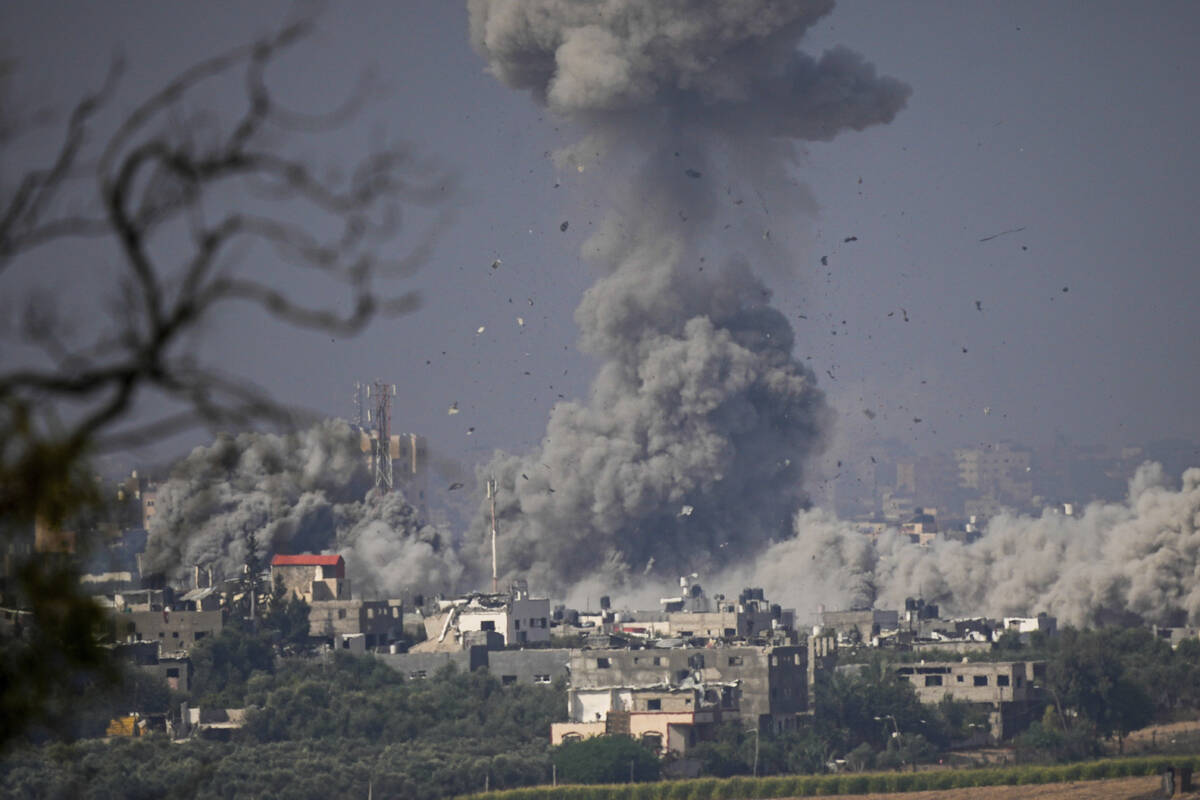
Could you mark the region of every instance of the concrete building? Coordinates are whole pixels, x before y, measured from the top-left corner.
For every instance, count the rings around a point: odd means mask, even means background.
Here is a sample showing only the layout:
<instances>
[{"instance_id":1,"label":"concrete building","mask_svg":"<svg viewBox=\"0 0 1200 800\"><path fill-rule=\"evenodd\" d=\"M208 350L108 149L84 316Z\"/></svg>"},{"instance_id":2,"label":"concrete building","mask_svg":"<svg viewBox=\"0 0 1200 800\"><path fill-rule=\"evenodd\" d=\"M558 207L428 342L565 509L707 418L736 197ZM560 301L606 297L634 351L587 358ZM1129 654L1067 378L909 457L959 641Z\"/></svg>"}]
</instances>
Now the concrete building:
<instances>
[{"instance_id":1,"label":"concrete building","mask_svg":"<svg viewBox=\"0 0 1200 800\"><path fill-rule=\"evenodd\" d=\"M683 755L694 745L711 737L714 726L720 723L723 712L736 713L735 686L723 686L718 696L716 687L658 687L582 690L575 697L576 704L585 709L578 716L583 717L593 712L595 719L578 721L573 712L571 721L551 724L551 741L554 745L601 735L624 735L633 738L661 755L668 752Z\"/></svg>"},{"instance_id":2,"label":"concrete building","mask_svg":"<svg viewBox=\"0 0 1200 800\"><path fill-rule=\"evenodd\" d=\"M440 601L438 613L425 618L426 640L412 649L421 652L458 649L463 646L465 635L478 631L496 632L503 636L505 646L548 643L550 639L550 602L548 598L532 598L524 581L513 582L508 594L492 594L476 593L456 599Z\"/></svg>"},{"instance_id":3,"label":"concrete building","mask_svg":"<svg viewBox=\"0 0 1200 800\"><path fill-rule=\"evenodd\" d=\"M346 577L344 559L339 555L326 555L306 554L294 555L276 554L271 560L271 582L281 581L287 591L311 604L316 601L349 600L351 596L350 582Z\"/></svg>"},{"instance_id":4,"label":"concrete building","mask_svg":"<svg viewBox=\"0 0 1200 800\"><path fill-rule=\"evenodd\" d=\"M309 620L309 637L323 639L333 645L337 639L360 634L364 636L362 644L367 650L384 647L403 636L402 609L392 601L350 599L338 600L315 600L310 603Z\"/></svg>"},{"instance_id":5,"label":"concrete building","mask_svg":"<svg viewBox=\"0 0 1200 800\"><path fill-rule=\"evenodd\" d=\"M866 609L851 609L853 610L830 611L821 610L821 627L833 630L841 641L855 640L867 642L885 632L899 629L900 616L898 610Z\"/></svg>"},{"instance_id":6,"label":"concrete building","mask_svg":"<svg viewBox=\"0 0 1200 800\"><path fill-rule=\"evenodd\" d=\"M1044 677L1045 664L1041 662L964 662L925 662L897 665L894 670L899 678L912 684L920 701L925 704L938 704L946 695L955 700L988 707L992 736L998 741L1010 737L1028 725L1043 698L1038 681Z\"/></svg>"},{"instance_id":7,"label":"concrete building","mask_svg":"<svg viewBox=\"0 0 1200 800\"><path fill-rule=\"evenodd\" d=\"M114 641L119 643L142 642L158 642L160 656L176 653L187 653L199 640L219 634L224 626L221 611L162 611L128 611L112 613L111 620Z\"/></svg>"},{"instance_id":8,"label":"concrete building","mask_svg":"<svg viewBox=\"0 0 1200 800\"><path fill-rule=\"evenodd\" d=\"M801 646L735 646L708 648L671 648L571 650L568 707L570 720L577 722L595 722L597 713L603 720L609 711L632 711L625 693L656 687L664 689L700 689L706 703L729 703L736 707L736 716L764 730L784 731L794 728L797 715L808 712L808 648ZM605 698L614 698L621 703L602 708ZM727 689L732 693L727 700L725 693Z\"/></svg>"}]
</instances>

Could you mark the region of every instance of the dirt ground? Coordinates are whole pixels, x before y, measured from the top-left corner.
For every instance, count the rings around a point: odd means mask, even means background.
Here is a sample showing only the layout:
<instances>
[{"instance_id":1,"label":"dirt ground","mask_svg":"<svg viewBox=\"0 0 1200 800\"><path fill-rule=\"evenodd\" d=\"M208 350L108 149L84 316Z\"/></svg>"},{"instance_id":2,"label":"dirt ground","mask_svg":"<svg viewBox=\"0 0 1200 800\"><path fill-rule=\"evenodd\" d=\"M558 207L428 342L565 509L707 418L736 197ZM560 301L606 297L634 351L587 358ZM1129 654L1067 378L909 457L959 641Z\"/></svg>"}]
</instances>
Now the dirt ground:
<instances>
[{"instance_id":1,"label":"dirt ground","mask_svg":"<svg viewBox=\"0 0 1200 800\"><path fill-rule=\"evenodd\" d=\"M898 793L880 793L831 796L831 800L910 800L1145 800L1161 797L1161 778L1156 776L1037 785L978 787ZM1179 798L1200 798L1200 794L1190 793L1185 795L1177 794Z\"/></svg>"}]
</instances>

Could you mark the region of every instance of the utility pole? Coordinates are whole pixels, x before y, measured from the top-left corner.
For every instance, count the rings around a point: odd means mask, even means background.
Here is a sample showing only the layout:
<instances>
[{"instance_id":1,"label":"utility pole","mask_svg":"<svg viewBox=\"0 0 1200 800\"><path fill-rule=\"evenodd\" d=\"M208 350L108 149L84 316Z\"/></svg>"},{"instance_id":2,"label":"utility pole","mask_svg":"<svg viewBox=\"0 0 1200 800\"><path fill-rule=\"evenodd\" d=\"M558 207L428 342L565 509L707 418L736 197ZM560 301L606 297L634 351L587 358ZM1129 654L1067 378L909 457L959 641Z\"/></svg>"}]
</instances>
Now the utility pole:
<instances>
[{"instance_id":1,"label":"utility pole","mask_svg":"<svg viewBox=\"0 0 1200 800\"><path fill-rule=\"evenodd\" d=\"M488 479L486 484L487 496L490 500L491 520L491 545L492 567L492 594L498 593L497 543L497 533L495 500L496 496L496 482L494 477Z\"/></svg>"}]
</instances>

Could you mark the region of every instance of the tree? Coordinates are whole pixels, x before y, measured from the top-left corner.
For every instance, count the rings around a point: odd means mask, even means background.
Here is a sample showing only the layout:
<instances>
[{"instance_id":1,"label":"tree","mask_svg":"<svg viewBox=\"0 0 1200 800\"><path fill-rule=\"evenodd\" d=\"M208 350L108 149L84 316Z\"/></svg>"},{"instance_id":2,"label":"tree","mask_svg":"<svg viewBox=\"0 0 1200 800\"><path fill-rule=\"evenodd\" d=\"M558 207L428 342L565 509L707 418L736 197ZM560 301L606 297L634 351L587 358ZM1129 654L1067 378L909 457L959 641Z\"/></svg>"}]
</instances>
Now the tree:
<instances>
[{"instance_id":1,"label":"tree","mask_svg":"<svg viewBox=\"0 0 1200 800\"><path fill-rule=\"evenodd\" d=\"M557 768L559 780L572 783L619 783L633 781L650 781L659 778L660 767L658 759L652 751L628 737L619 735L606 735L578 741L564 743L552 752L552 762Z\"/></svg>"},{"instance_id":2,"label":"tree","mask_svg":"<svg viewBox=\"0 0 1200 800\"><path fill-rule=\"evenodd\" d=\"M89 523L103 505L88 463L97 454L145 443L197 424L236 427L266 421L286 425L292 415L258 387L197 359L194 336L215 311L232 302L247 304L288 325L346 335L357 333L376 316L403 314L419 306L417 294L384 295L378 281L411 274L425 259L448 216L449 175L398 146L383 146L344 166L333 179L285 150L286 139L342 125L361 110L365 94L358 91L331 113L313 117L280 106L266 80L269 66L311 32L312 20L302 20L254 43L234 48L181 72L105 130L102 124L121 83L119 63L69 112L58 145L44 163L29 168L11 145L22 133L18 111L0 91L0 176L20 176L0 186L0 292L12 316L20 283L14 276L81 240L89 246L77 268L94 272L109 254L116 297L95 302L83 328L54 300L63 290L28 293L18 319L23 351L36 354L0 368L0 544L21 562L4 586L3 603L29 609L32 621L20 637L0 633L0 748L34 725L56 725L87 686L114 682L116 671L94 635L104 616L80 591L71 563L33 555L33 529L73 531L80 548L87 547ZM241 78L243 108L231 119L191 106L197 93L212 82ZM291 284L279 271L295 268L324 276L327 304L311 304L286 288ZM391 246L401 229L402 207L429 205L433 221L411 247ZM151 419L134 418L147 399L157 398L169 410ZM399 257L381 258L384 246Z\"/></svg>"},{"instance_id":3,"label":"tree","mask_svg":"<svg viewBox=\"0 0 1200 800\"><path fill-rule=\"evenodd\" d=\"M308 644L310 625L309 615L310 607L307 602L287 590L280 575L276 575L271 594L262 623L262 629L275 640L278 646L286 652L299 652Z\"/></svg>"}]
</instances>

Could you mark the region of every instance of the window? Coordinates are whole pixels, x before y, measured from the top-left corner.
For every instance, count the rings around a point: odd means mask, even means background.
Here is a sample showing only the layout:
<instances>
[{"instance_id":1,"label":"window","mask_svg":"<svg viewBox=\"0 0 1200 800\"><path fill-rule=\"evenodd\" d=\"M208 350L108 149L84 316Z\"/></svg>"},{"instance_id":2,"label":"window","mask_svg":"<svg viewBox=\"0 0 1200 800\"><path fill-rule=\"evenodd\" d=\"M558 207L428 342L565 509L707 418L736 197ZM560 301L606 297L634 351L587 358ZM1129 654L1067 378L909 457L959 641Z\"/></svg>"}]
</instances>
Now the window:
<instances>
[{"instance_id":1,"label":"window","mask_svg":"<svg viewBox=\"0 0 1200 800\"><path fill-rule=\"evenodd\" d=\"M199 631L194 634L194 640L198 641L206 637L208 633L205 631Z\"/></svg>"},{"instance_id":2,"label":"window","mask_svg":"<svg viewBox=\"0 0 1200 800\"><path fill-rule=\"evenodd\" d=\"M521 623L520 619L514 619L514 629L519 631L521 627Z\"/></svg>"},{"instance_id":3,"label":"window","mask_svg":"<svg viewBox=\"0 0 1200 800\"><path fill-rule=\"evenodd\" d=\"M551 676L548 674L534 674L534 683L539 684L547 684L551 683Z\"/></svg>"},{"instance_id":4,"label":"window","mask_svg":"<svg viewBox=\"0 0 1200 800\"><path fill-rule=\"evenodd\" d=\"M480 630L485 631L495 631L495 622L491 620L486 620L481 622L480 626Z\"/></svg>"},{"instance_id":5,"label":"window","mask_svg":"<svg viewBox=\"0 0 1200 800\"><path fill-rule=\"evenodd\" d=\"M1021 688L1023 684L1023 678L1019 675L1015 677L1015 684L1016 688Z\"/></svg>"},{"instance_id":6,"label":"window","mask_svg":"<svg viewBox=\"0 0 1200 800\"><path fill-rule=\"evenodd\" d=\"M609 658L605 657L600 657L595 661L597 661L596 665L598 669L607 669L611 666Z\"/></svg>"},{"instance_id":7,"label":"window","mask_svg":"<svg viewBox=\"0 0 1200 800\"><path fill-rule=\"evenodd\" d=\"M656 698L647 700L647 710L652 711L661 711L661 699Z\"/></svg>"},{"instance_id":8,"label":"window","mask_svg":"<svg viewBox=\"0 0 1200 800\"><path fill-rule=\"evenodd\" d=\"M346 617L346 613L345 609L339 609L338 612L338 619L345 619Z\"/></svg>"},{"instance_id":9,"label":"window","mask_svg":"<svg viewBox=\"0 0 1200 800\"><path fill-rule=\"evenodd\" d=\"M179 632L177 631L173 631L172 634L172 638L174 639L178 639L179 637Z\"/></svg>"},{"instance_id":10,"label":"window","mask_svg":"<svg viewBox=\"0 0 1200 800\"><path fill-rule=\"evenodd\" d=\"M728 659L728 666L742 666L744 662L743 656L730 656Z\"/></svg>"},{"instance_id":11,"label":"window","mask_svg":"<svg viewBox=\"0 0 1200 800\"><path fill-rule=\"evenodd\" d=\"M169 678L179 678L179 667L169 667L166 671L166 676Z\"/></svg>"},{"instance_id":12,"label":"window","mask_svg":"<svg viewBox=\"0 0 1200 800\"><path fill-rule=\"evenodd\" d=\"M997 675L997 686L1009 686L1010 681L1010 677L1007 675Z\"/></svg>"},{"instance_id":13,"label":"window","mask_svg":"<svg viewBox=\"0 0 1200 800\"><path fill-rule=\"evenodd\" d=\"M957 675L955 680L959 683L963 683L964 681L964 676L962 675Z\"/></svg>"},{"instance_id":14,"label":"window","mask_svg":"<svg viewBox=\"0 0 1200 800\"><path fill-rule=\"evenodd\" d=\"M409 679L422 679L426 678L427 674L425 670L418 670L416 671L410 672Z\"/></svg>"},{"instance_id":15,"label":"window","mask_svg":"<svg viewBox=\"0 0 1200 800\"><path fill-rule=\"evenodd\" d=\"M502 675L502 685L505 686L514 685L517 681L517 675Z\"/></svg>"},{"instance_id":16,"label":"window","mask_svg":"<svg viewBox=\"0 0 1200 800\"><path fill-rule=\"evenodd\" d=\"M642 735L641 741L642 745L655 750L662 750L662 736L660 733L652 732L647 732Z\"/></svg>"},{"instance_id":17,"label":"window","mask_svg":"<svg viewBox=\"0 0 1200 800\"><path fill-rule=\"evenodd\" d=\"M695 654L689 657L689 666L693 669L703 669L705 665L704 656L701 654Z\"/></svg>"},{"instance_id":18,"label":"window","mask_svg":"<svg viewBox=\"0 0 1200 800\"><path fill-rule=\"evenodd\" d=\"M662 658L658 656L653 657L653 662L654 666L661 666L662 664Z\"/></svg>"},{"instance_id":19,"label":"window","mask_svg":"<svg viewBox=\"0 0 1200 800\"><path fill-rule=\"evenodd\" d=\"M944 685L943 684L941 675L925 675L924 684L927 687Z\"/></svg>"},{"instance_id":20,"label":"window","mask_svg":"<svg viewBox=\"0 0 1200 800\"><path fill-rule=\"evenodd\" d=\"M582 736L578 733L571 732L573 733L567 733L563 735L562 739L563 743L570 742L582 741Z\"/></svg>"},{"instance_id":21,"label":"window","mask_svg":"<svg viewBox=\"0 0 1200 800\"><path fill-rule=\"evenodd\" d=\"M988 676L984 675L975 675L973 678L973 685L977 687L982 686L988 686Z\"/></svg>"},{"instance_id":22,"label":"window","mask_svg":"<svg viewBox=\"0 0 1200 800\"><path fill-rule=\"evenodd\" d=\"M724 636L727 638L732 638L736 637L736 629L732 628L724 628Z\"/></svg>"}]
</instances>

